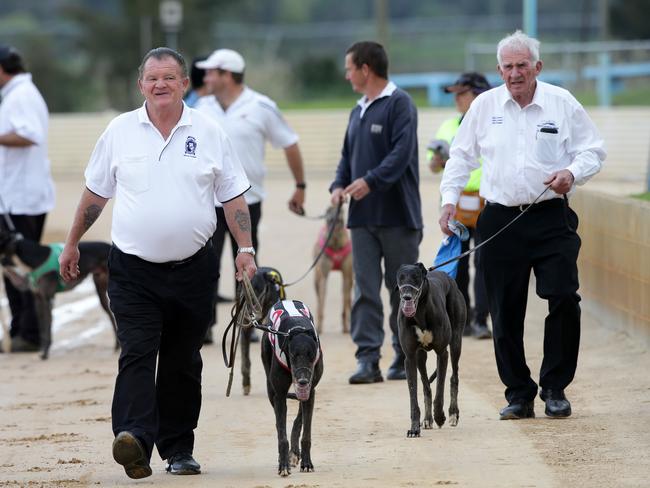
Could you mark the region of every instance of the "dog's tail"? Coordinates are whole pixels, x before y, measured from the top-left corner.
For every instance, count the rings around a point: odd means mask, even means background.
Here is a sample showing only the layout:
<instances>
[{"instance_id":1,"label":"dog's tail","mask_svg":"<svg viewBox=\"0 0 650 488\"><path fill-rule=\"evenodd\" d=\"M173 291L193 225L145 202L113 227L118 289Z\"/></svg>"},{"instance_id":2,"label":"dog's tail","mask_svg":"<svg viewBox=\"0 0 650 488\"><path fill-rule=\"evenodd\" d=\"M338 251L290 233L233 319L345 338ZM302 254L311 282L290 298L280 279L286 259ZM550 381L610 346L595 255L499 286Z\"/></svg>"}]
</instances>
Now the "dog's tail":
<instances>
[{"instance_id":1,"label":"dog's tail","mask_svg":"<svg viewBox=\"0 0 650 488\"><path fill-rule=\"evenodd\" d=\"M436 379L437 375L437 369L436 369L429 378L429 383L431 384Z\"/></svg>"}]
</instances>

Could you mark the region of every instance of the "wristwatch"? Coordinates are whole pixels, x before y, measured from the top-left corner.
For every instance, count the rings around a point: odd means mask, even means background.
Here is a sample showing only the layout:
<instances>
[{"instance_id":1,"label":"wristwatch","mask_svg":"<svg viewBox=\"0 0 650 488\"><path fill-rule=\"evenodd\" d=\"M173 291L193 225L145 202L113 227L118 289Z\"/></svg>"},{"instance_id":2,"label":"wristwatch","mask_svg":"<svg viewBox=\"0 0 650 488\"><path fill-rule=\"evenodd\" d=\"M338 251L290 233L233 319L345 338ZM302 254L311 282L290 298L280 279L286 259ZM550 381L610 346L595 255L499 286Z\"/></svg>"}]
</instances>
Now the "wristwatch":
<instances>
[{"instance_id":1,"label":"wristwatch","mask_svg":"<svg viewBox=\"0 0 650 488\"><path fill-rule=\"evenodd\" d=\"M253 255L251 256L255 256L256 252L254 247L239 247L237 251L238 255L240 253L247 253Z\"/></svg>"}]
</instances>

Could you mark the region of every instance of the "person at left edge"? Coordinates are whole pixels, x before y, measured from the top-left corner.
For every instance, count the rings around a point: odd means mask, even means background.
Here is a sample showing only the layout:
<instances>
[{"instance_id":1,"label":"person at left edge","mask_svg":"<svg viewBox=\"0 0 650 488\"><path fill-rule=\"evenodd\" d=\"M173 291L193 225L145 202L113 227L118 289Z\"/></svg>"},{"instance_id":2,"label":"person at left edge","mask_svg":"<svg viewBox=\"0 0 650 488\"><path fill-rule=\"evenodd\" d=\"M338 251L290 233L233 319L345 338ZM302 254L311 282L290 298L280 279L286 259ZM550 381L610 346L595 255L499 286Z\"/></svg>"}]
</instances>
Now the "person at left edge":
<instances>
[{"instance_id":1,"label":"person at left edge","mask_svg":"<svg viewBox=\"0 0 650 488\"><path fill-rule=\"evenodd\" d=\"M199 474L200 466L193 458L194 430L197 426L201 403L202 342L211 317L217 275L215 257L210 239L217 224L214 209L214 198L224 202L225 218L240 247L236 262L236 278L252 277L256 269L250 233L250 217L243 195L250 185L226 135L213 121L182 103L182 96L188 83L187 68L183 57L172 49L161 47L146 53L139 69L138 87L146 100L141 108L116 117L99 138L86 170L86 184L60 259L60 273L68 281L78 275L79 240L98 217L109 198L115 198L111 234L113 245L109 259L109 297L116 319L121 351L112 407L113 457L132 479L151 475L150 460L154 444L171 474Z\"/></svg>"},{"instance_id":2,"label":"person at left edge","mask_svg":"<svg viewBox=\"0 0 650 488\"><path fill-rule=\"evenodd\" d=\"M50 162L47 155L48 121L48 108L42 96L32 81L32 75L26 71L22 55L12 46L0 46L0 93L2 100L0 107L0 214L8 215L16 230L24 237L38 242L41 238L47 213L55 207L54 185L50 173ZM12 352L38 351L40 341L37 315L32 292L18 290L9 279L5 278L5 287L12 317L10 331ZM0 218L0 226L6 225L4 218Z\"/></svg>"}]
</instances>

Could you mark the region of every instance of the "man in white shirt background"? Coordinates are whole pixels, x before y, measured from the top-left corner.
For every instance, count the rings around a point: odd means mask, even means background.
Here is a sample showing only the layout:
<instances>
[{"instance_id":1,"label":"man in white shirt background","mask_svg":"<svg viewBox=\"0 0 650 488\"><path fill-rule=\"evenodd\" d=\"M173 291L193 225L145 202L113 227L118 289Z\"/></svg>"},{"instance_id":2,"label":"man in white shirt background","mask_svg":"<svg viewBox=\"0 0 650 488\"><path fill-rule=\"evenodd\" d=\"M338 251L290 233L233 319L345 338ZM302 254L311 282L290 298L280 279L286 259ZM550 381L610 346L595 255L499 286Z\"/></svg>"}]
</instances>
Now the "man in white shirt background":
<instances>
[{"instance_id":1,"label":"man in white shirt background","mask_svg":"<svg viewBox=\"0 0 650 488\"><path fill-rule=\"evenodd\" d=\"M449 234L448 222L455 214L455 206L472 170L478 167L478 159L483 158L483 173L479 193L488 203L478 219L477 228L483 239L487 239L527 209L526 213L504 232L481 249L489 306L493 324L493 335L498 373L506 387L505 394L508 404L500 413L500 419L534 418L534 401L538 388L526 363L523 338L528 288L531 270L535 273L537 295L548 301L549 313L545 319L544 352L539 376L540 396L545 403L545 415L560 418L572 415L571 406L563 391L573 380L576 371L580 334L580 305L577 260L581 241L577 233L578 217L568 205L568 195L599 172L606 155L603 140L582 106L567 90L536 80L543 66L539 56L539 41L518 31L501 40L497 48L498 70L505 84L484 93L475 99L465 117L453 142L441 184L442 208L439 224L443 232ZM531 206L547 185L551 187Z\"/></svg>"},{"instance_id":2,"label":"man in white shirt background","mask_svg":"<svg viewBox=\"0 0 650 488\"><path fill-rule=\"evenodd\" d=\"M46 214L55 207L54 186L50 172L50 162L47 155L48 111L45 101L32 81L31 74L27 72L21 54L12 46L0 46L0 95L2 99L0 106L0 214L5 214L0 220L0 226L7 226L4 216L8 215L17 231L29 240L40 241L45 223ZM37 351L39 347L38 319L36 313L33 295L30 291L20 291L5 278L5 286L12 316L11 326L12 352L22 352Z\"/></svg>"},{"instance_id":3,"label":"man in white shirt background","mask_svg":"<svg viewBox=\"0 0 650 488\"><path fill-rule=\"evenodd\" d=\"M204 61L195 63L197 67L206 70L205 82L214 97L202 97L195 108L200 111L214 118L228 135L241 162L251 185L251 189L244 195L249 208L251 218L253 246L259 251L258 228L262 213L262 202L266 196L264 181L266 173L265 160L265 145L268 140L274 148L283 148L290 171L295 181L295 188L288 202L289 209L298 214L303 213L306 186L304 178L303 162L298 144L298 136L288 125L273 100L253 90L244 84L245 60L238 52L228 49L217 49ZM219 225L213 237L213 241L219 262L219 268L226 235L228 231L225 226ZM219 222L223 222L223 210L219 202L215 202ZM236 248L230 235L234 258Z\"/></svg>"}]
</instances>

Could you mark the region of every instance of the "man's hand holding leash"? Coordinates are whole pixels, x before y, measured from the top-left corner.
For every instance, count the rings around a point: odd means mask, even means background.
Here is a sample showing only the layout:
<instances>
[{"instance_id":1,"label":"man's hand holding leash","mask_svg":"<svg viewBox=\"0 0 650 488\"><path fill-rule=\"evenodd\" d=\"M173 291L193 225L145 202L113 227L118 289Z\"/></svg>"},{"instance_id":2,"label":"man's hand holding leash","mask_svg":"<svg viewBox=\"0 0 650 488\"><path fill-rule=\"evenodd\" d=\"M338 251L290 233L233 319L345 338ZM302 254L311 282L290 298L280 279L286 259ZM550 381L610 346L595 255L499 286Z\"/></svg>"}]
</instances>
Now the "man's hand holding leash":
<instances>
[{"instance_id":1,"label":"man's hand holding leash","mask_svg":"<svg viewBox=\"0 0 650 488\"><path fill-rule=\"evenodd\" d=\"M565 169L556 172L550 175L548 179L544 181L544 185L550 185L551 190L558 194L563 195L569 192L571 189L575 180L575 178L569 169Z\"/></svg>"},{"instance_id":2,"label":"man's hand holding leash","mask_svg":"<svg viewBox=\"0 0 650 488\"><path fill-rule=\"evenodd\" d=\"M447 235L452 235L453 233L448 226L449 221L455 217L456 213L456 206L451 204L447 204L442 207L440 216L439 220L439 224L442 232Z\"/></svg>"}]
</instances>

